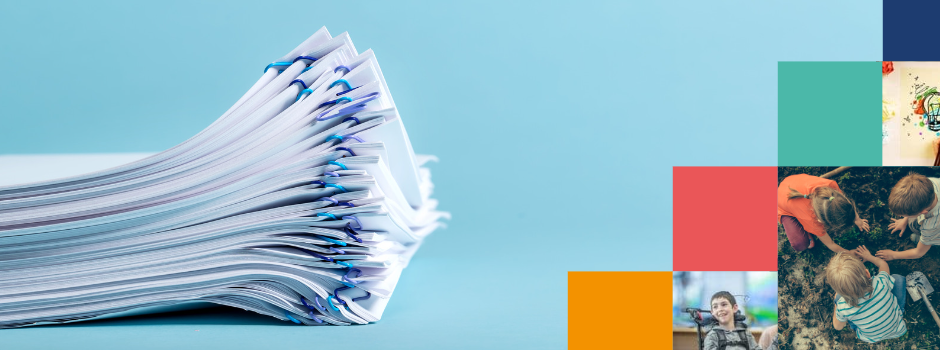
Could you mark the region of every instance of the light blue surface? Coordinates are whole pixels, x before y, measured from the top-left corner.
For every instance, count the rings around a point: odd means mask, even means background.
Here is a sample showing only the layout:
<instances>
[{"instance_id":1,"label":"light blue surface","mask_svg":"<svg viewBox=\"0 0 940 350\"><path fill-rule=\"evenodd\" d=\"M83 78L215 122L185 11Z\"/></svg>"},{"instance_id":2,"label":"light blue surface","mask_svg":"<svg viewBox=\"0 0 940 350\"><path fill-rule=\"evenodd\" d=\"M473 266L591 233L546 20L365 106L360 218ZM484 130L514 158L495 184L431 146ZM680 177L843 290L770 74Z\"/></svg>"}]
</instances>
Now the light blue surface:
<instances>
[{"instance_id":1,"label":"light blue surface","mask_svg":"<svg viewBox=\"0 0 940 350\"><path fill-rule=\"evenodd\" d=\"M359 50L374 48L417 153L437 154L442 162L432 166L437 198L454 216L447 229L433 233L407 269L381 322L363 327L302 327L250 317L177 317L105 322L85 325L0 331L2 348L139 349L162 348L270 348L545 349L566 347L567 270L671 270L672 165L776 165L776 62L783 60L881 60L881 1L813 1L757 2L749 1L567 2L548 6L542 2L340 3L153 2L133 4L88 1L74 4L7 2L0 11L0 109L0 153L146 152L166 149L197 133L225 111L259 77L263 67L284 54L324 24L334 35L348 30ZM598 298L571 306L601 308L615 294L598 281Z\"/></svg>"}]
</instances>

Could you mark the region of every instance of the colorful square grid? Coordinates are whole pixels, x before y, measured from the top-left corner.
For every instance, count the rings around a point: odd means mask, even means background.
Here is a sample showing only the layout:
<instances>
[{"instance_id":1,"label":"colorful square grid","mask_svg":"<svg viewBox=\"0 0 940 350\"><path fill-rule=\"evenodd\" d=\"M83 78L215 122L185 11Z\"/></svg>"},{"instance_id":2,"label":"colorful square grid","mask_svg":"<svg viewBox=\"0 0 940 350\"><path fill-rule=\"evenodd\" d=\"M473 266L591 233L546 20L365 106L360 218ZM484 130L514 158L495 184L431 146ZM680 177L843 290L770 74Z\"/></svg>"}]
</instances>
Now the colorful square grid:
<instances>
[{"instance_id":1,"label":"colorful square grid","mask_svg":"<svg viewBox=\"0 0 940 350\"><path fill-rule=\"evenodd\" d=\"M776 214L777 167L673 167L673 271L777 271L777 257ZM881 166L881 146L875 106L882 85L877 71L882 62L778 62L778 165L783 166ZM654 272L568 272L568 301L569 349L625 348L672 349L672 322L669 311L673 302L665 297L672 294L671 271ZM596 299L600 284L607 290L619 290L617 301L605 308L585 307L585 300ZM630 346L625 345L625 339L631 339Z\"/></svg>"}]
</instances>

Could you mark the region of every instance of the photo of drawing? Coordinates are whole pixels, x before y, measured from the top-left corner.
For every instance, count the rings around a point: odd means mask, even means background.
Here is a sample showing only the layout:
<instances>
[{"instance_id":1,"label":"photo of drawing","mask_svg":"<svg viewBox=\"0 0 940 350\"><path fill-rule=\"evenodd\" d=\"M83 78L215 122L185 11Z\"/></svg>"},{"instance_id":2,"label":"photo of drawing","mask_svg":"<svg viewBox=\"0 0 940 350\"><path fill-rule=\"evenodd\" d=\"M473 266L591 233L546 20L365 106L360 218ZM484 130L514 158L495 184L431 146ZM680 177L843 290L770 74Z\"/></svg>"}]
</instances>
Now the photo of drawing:
<instances>
[{"instance_id":1,"label":"photo of drawing","mask_svg":"<svg viewBox=\"0 0 940 350\"><path fill-rule=\"evenodd\" d=\"M940 138L940 90L940 62L893 62L893 70L883 71L883 101L882 119L883 165L904 165L913 166L934 164L937 159L937 142Z\"/></svg>"}]
</instances>

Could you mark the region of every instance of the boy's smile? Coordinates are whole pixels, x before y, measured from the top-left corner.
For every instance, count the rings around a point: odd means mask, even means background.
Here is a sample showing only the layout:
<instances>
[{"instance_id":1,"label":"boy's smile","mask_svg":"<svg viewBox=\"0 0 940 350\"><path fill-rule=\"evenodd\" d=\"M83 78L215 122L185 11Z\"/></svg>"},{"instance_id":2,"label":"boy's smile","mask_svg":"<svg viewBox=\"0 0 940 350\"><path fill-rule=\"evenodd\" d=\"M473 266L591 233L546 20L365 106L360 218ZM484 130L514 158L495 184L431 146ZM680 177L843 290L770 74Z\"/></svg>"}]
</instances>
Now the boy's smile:
<instances>
[{"instance_id":1,"label":"boy's smile","mask_svg":"<svg viewBox=\"0 0 940 350\"><path fill-rule=\"evenodd\" d=\"M720 325L725 326L731 325L733 328L734 319L734 315L738 310L738 305L733 305L726 299L722 298L718 298L712 301L711 308L712 315L714 316Z\"/></svg>"}]
</instances>

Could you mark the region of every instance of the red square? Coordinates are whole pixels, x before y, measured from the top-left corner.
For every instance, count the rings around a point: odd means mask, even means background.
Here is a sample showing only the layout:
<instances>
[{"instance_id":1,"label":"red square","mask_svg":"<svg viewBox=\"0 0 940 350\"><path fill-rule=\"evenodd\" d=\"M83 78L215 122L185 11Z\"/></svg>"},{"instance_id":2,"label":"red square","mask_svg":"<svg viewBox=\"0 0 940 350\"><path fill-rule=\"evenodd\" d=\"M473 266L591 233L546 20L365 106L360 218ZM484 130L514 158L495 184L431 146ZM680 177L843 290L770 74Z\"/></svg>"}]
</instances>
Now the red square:
<instances>
[{"instance_id":1,"label":"red square","mask_svg":"<svg viewBox=\"0 0 940 350\"><path fill-rule=\"evenodd\" d=\"M777 167L673 167L673 271L777 271L777 240L776 209Z\"/></svg>"}]
</instances>

